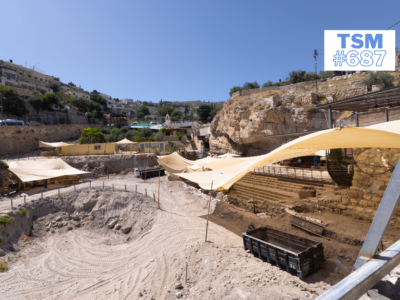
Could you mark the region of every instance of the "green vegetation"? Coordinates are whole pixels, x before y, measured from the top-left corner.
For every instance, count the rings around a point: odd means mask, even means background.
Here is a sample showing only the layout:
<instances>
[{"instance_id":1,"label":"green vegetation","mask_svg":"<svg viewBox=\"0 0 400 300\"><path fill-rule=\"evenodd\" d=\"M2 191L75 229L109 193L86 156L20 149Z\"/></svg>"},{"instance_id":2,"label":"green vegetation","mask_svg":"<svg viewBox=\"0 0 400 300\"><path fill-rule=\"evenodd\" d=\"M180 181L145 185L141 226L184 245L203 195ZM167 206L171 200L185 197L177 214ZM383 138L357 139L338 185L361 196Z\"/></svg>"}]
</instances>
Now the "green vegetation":
<instances>
[{"instance_id":1,"label":"green vegetation","mask_svg":"<svg viewBox=\"0 0 400 300\"><path fill-rule=\"evenodd\" d=\"M174 110L175 110L173 106L166 104L163 103L163 106L159 107L157 111L159 116L164 117L168 114L170 117Z\"/></svg>"},{"instance_id":2,"label":"green vegetation","mask_svg":"<svg viewBox=\"0 0 400 300\"><path fill-rule=\"evenodd\" d=\"M17 92L6 86L2 85L0 85L0 90L2 91L3 95L3 113L7 115L8 114L14 115L17 116L22 116L29 112L26 107L25 101L21 98Z\"/></svg>"},{"instance_id":3,"label":"green vegetation","mask_svg":"<svg viewBox=\"0 0 400 300\"><path fill-rule=\"evenodd\" d=\"M73 82L70 82L67 84L73 87L77 87L76 86Z\"/></svg>"},{"instance_id":4,"label":"green vegetation","mask_svg":"<svg viewBox=\"0 0 400 300\"><path fill-rule=\"evenodd\" d=\"M59 196L58 194L58 198L61 199L64 197L60 194Z\"/></svg>"},{"instance_id":5,"label":"green vegetation","mask_svg":"<svg viewBox=\"0 0 400 300\"><path fill-rule=\"evenodd\" d=\"M181 141L184 136L184 133L182 132L178 132L177 135L178 140Z\"/></svg>"},{"instance_id":6,"label":"green vegetation","mask_svg":"<svg viewBox=\"0 0 400 300\"><path fill-rule=\"evenodd\" d=\"M206 120L210 117L211 111L212 109L210 105L206 104L201 104L197 109L197 114L202 121L208 121Z\"/></svg>"},{"instance_id":7,"label":"green vegetation","mask_svg":"<svg viewBox=\"0 0 400 300\"><path fill-rule=\"evenodd\" d=\"M25 208L26 209L21 209L20 212L21 216L26 216L29 212L29 210Z\"/></svg>"},{"instance_id":8,"label":"green vegetation","mask_svg":"<svg viewBox=\"0 0 400 300\"><path fill-rule=\"evenodd\" d=\"M6 262L0 262L0 273L4 272L7 268L8 267L8 263Z\"/></svg>"},{"instance_id":9,"label":"green vegetation","mask_svg":"<svg viewBox=\"0 0 400 300\"><path fill-rule=\"evenodd\" d=\"M141 130L142 132L143 137L150 138L148 137L152 136L152 130L150 128L146 127Z\"/></svg>"},{"instance_id":10,"label":"green vegetation","mask_svg":"<svg viewBox=\"0 0 400 300\"><path fill-rule=\"evenodd\" d=\"M162 141L164 139L164 135L162 130L160 128L159 132L155 135L155 140L158 141Z\"/></svg>"},{"instance_id":11,"label":"green vegetation","mask_svg":"<svg viewBox=\"0 0 400 300\"><path fill-rule=\"evenodd\" d=\"M52 89L54 93L59 93L60 91L60 85L56 83L49 83L48 85L47 83L47 88L48 88Z\"/></svg>"},{"instance_id":12,"label":"green vegetation","mask_svg":"<svg viewBox=\"0 0 400 300\"><path fill-rule=\"evenodd\" d=\"M218 107L214 109L213 109L210 114L210 115L213 119L222 109L222 107Z\"/></svg>"},{"instance_id":13,"label":"green vegetation","mask_svg":"<svg viewBox=\"0 0 400 300\"><path fill-rule=\"evenodd\" d=\"M95 89L90 95L90 100L99 104L100 105L106 106L107 105L107 101L102 97L99 94Z\"/></svg>"},{"instance_id":14,"label":"green vegetation","mask_svg":"<svg viewBox=\"0 0 400 300\"><path fill-rule=\"evenodd\" d=\"M0 224L1 224L5 227L7 227L5 226L11 222L11 219L6 217L1 217L0 220Z\"/></svg>"},{"instance_id":15,"label":"green vegetation","mask_svg":"<svg viewBox=\"0 0 400 300\"><path fill-rule=\"evenodd\" d=\"M0 169L7 169L9 167L7 163L3 161L0 160Z\"/></svg>"},{"instance_id":16,"label":"green vegetation","mask_svg":"<svg viewBox=\"0 0 400 300\"><path fill-rule=\"evenodd\" d=\"M141 225L140 228L140 230L143 230L143 225Z\"/></svg>"},{"instance_id":17,"label":"green vegetation","mask_svg":"<svg viewBox=\"0 0 400 300\"><path fill-rule=\"evenodd\" d=\"M369 92L370 91L372 90L372 85L381 84L385 84L385 88L389 88L394 86L394 79L395 79L391 74L384 72L378 72L374 73L370 73L369 77L365 78L361 83L361 85L367 86Z\"/></svg>"},{"instance_id":18,"label":"green vegetation","mask_svg":"<svg viewBox=\"0 0 400 300\"><path fill-rule=\"evenodd\" d=\"M71 101L71 105L75 107L80 111L85 114L90 118L103 118L102 109L102 108L99 103L82 98L77 98L79 99L74 99Z\"/></svg>"},{"instance_id":19,"label":"green vegetation","mask_svg":"<svg viewBox=\"0 0 400 300\"><path fill-rule=\"evenodd\" d=\"M329 154L328 156L329 160L334 161L336 161L337 164L340 169L342 169L341 162L343 161L343 157L342 150L340 149L331 149Z\"/></svg>"},{"instance_id":20,"label":"green vegetation","mask_svg":"<svg viewBox=\"0 0 400 300\"><path fill-rule=\"evenodd\" d=\"M106 139L104 133L100 132L99 128L95 127L97 128L87 128L83 129L82 134L79 139L79 143L81 144L96 143L101 143L106 141Z\"/></svg>"}]
</instances>

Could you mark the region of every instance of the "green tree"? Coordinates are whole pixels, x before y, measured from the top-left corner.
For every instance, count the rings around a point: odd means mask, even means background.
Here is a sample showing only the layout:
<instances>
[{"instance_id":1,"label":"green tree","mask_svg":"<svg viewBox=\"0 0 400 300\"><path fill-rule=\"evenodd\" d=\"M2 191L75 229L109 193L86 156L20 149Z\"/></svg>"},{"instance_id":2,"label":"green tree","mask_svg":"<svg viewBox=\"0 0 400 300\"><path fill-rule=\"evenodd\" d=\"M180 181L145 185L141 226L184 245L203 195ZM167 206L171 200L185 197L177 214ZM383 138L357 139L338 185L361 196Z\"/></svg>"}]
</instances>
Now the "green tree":
<instances>
[{"instance_id":1,"label":"green tree","mask_svg":"<svg viewBox=\"0 0 400 300\"><path fill-rule=\"evenodd\" d=\"M334 71L320 71L318 75L318 79L319 78L323 79L332 78L333 72Z\"/></svg>"},{"instance_id":2,"label":"green tree","mask_svg":"<svg viewBox=\"0 0 400 300\"><path fill-rule=\"evenodd\" d=\"M95 127L96 128L87 128L83 129L82 134L79 140L82 143L89 140L91 144L92 143L101 143L106 141L105 136L102 132L100 132L99 128Z\"/></svg>"},{"instance_id":3,"label":"green tree","mask_svg":"<svg viewBox=\"0 0 400 300\"><path fill-rule=\"evenodd\" d=\"M165 117L167 114L171 116L171 115L174 110L174 108L168 105L165 105L161 106L158 110L158 115L162 117Z\"/></svg>"},{"instance_id":4,"label":"green tree","mask_svg":"<svg viewBox=\"0 0 400 300\"><path fill-rule=\"evenodd\" d=\"M159 131L155 136L156 141L162 141L164 139L164 135L161 129Z\"/></svg>"},{"instance_id":5,"label":"green tree","mask_svg":"<svg viewBox=\"0 0 400 300\"><path fill-rule=\"evenodd\" d=\"M3 94L3 107L4 105L3 112L5 114L11 114L17 116L21 116L28 112L27 110L25 101L21 98L20 98L19 94L12 89L6 86L0 84L0 88Z\"/></svg>"},{"instance_id":6,"label":"green tree","mask_svg":"<svg viewBox=\"0 0 400 300\"><path fill-rule=\"evenodd\" d=\"M238 91L242 90L243 89L239 86L235 86L231 88L229 94L231 98L232 96L232 94Z\"/></svg>"},{"instance_id":7,"label":"green tree","mask_svg":"<svg viewBox=\"0 0 400 300\"><path fill-rule=\"evenodd\" d=\"M143 137L147 137L148 139L152 134L152 130L148 127L146 127L142 129L142 133Z\"/></svg>"},{"instance_id":8,"label":"green tree","mask_svg":"<svg viewBox=\"0 0 400 300\"><path fill-rule=\"evenodd\" d=\"M144 114L142 112L138 112L137 115L137 116L139 119L143 119L144 118Z\"/></svg>"},{"instance_id":9,"label":"green tree","mask_svg":"<svg viewBox=\"0 0 400 300\"><path fill-rule=\"evenodd\" d=\"M177 135L178 140L181 141L184 136L184 133L182 132L178 132Z\"/></svg>"},{"instance_id":10,"label":"green tree","mask_svg":"<svg viewBox=\"0 0 400 300\"><path fill-rule=\"evenodd\" d=\"M174 110L171 115L172 118L176 119L180 119L182 117L182 113L178 110Z\"/></svg>"},{"instance_id":11,"label":"green tree","mask_svg":"<svg viewBox=\"0 0 400 300\"><path fill-rule=\"evenodd\" d=\"M99 118L99 119L103 118L102 110L101 106L97 103L93 101L89 101L90 105L89 111L90 110L92 112L92 116L95 118Z\"/></svg>"},{"instance_id":12,"label":"green tree","mask_svg":"<svg viewBox=\"0 0 400 300\"><path fill-rule=\"evenodd\" d=\"M390 73L384 72L378 72L374 73L370 73L370 75L361 82L361 85L363 85L367 86L369 92L370 91L372 90L372 85L381 84L385 84L385 88L389 88L394 86L394 79L395 79Z\"/></svg>"},{"instance_id":13,"label":"green tree","mask_svg":"<svg viewBox=\"0 0 400 300\"><path fill-rule=\"evenodd\" d=\"M143 104L144 105L141 105L138 109L138 114L139 112L143 113L144 117L146 115L150 115L150 113L147 106Z\"/></svg>"},{"instance_id":14,"label":"green tree","mask_svg":"<svg viewBox=\"0 0 400 300\"><path fill-rule=\"evenodd\" d=\"M130 131L126 132L125 137L129 140L133 141L135 138L137 134L136 130L128 130Z\"/></svg>"},{"instance_id":15,"label":"green tree","mask_svg":"<svg viewBox=\"0 0 400 300\"><path fill-rule=\"evenodd\" d=\"M197 113L200 119L204 121L207 121L208 117L210 117L211 110L211 106L207 104L201 104L197 109Z\"/></svg>"},{"instance_id":16,"label":"green tree","mask_svg":"<svg viewBox=\"0 0 400 300\"><path fill-rule=\"evenodd\" d=\"M30 97L28 101L31 106L37 111L35 112L40 112L41 109L42 111L43 105L43 100L41 95L37 94L31 97Z\"/></svg>"},{"instance_id":17,"label":"green tree","mask_svg":"<svg viewBox=\"0 0 400 300\"><path fill-rule=\"evenodd\" d=\"M60 92L60 85L56 83L50 83L46 85L48 86L47 87L53 90L53 92L57 93Z\"/></svg>"},{"instance_id":18,"label":"green tree","mask_svg":"<svg viewBox=\"0 0 400 300\"><path fill-rule=\"evenodd\" d=\"M245 82L242 87L243 90L248 89L253 89L260 88L259 83L258 85L257 81L253 81L255 82Z\"/></svg>"},{"instance_id":19,"label":"green tree","mask_svg":"<svg viewBox=\"0 0 400 300\"><path fill-rule=\"evenodd\" d=\"M273 86L273 82L269 80L270 81L265 82L262 86L263 88L268 87L269 87Z\"/></svg>"},{"instance_id":20,"label":"green tree","mask_svg":"<svg viewBox=\"0 0 400 300\"><path fill-rule=\"evenodd\" d=\"M210 114L210 115L213 119L217 114L218 112L222 110L222 107L218 107L214 109L213 109Z\"/></svg>"},{"instance_id":21,"label":"green tree","mask_svg":"<svg viewBox=\"0 0 400 300\"><path fill-rule=\"evenodd\" d=\"M289 73L289 82L293 84L305 81L305 77L306 71L302 70L296 70L298 71L293 71Z\"/></svg>"},{"instance_id":22,"label":"green tree","mask_svg":"<svg viewBox=\"0 0 400 300\"><path fill-rule=\"evenodd\" d=\"M53 111L52 105L63 107L63 106L60 102L60 100L57 95L57 94L53 92L51 93L44 93L46 94L42 97L43 101L43 104L42 109L44 110Z\"/></svg>"},{"instance_id":23,"label":"green tree","mask_svg":"<svg viewBox=\"0 0 400 300\"><path fill-rule=\"evenodd\" d=\"M121 113L121 114L126 115L127 113L127 111L126 110L122 110Z\"/></svg>"},{"instance_id":24,"label":"green tree","mask_svg":"<svg viewBox=\"0 0 400 300\"><path fill-rule=\"evenodd\" d=\"M76 86L73 82L70 82L67 84L73 87L77 87Z\"/></svg>"},{"instance_id":25,"label":"green tree","mask_svg":"<svg viewBox=\"0 0 400 300\"><path fill-rule=\"evenodd\" d=\"M83 98L79 98L71 101L71 105L75 107L80 111L84 113L90 111L91 105L91 101Z\"/></svg>"},{"instance_id":26,"label":"green tree","mask_svg":"<svg viewBox=\"0 0 400 300\"><path fill-rule=\"evenodd\" d=\"M101 105L106 106L107 106L107 101L102 97L98 94L92 92L90 95L90 100L91 100Z\"/></svg>"}]
</instances>

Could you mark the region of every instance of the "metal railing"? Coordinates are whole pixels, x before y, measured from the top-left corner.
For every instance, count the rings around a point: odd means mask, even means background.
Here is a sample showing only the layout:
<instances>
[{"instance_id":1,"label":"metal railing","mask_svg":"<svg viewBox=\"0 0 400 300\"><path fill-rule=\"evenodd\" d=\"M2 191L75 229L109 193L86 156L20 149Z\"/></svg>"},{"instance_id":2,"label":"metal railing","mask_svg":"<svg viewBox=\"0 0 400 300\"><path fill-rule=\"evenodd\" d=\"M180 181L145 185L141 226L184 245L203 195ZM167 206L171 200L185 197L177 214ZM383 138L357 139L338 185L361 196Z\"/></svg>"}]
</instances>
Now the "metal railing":
<instances>
[{"instance_id":1,"label":"metal railing","mask_svg":"<svg viewBox=\"0 0 400 300\"><path fill-rule=\"evenodd\" d=\"M282 177L301 179L325 182L333 182L333 181L328 172L322 170L308 169L292 167L270 166L265 166L257 169L255 172L258 173L267 174Z\"/></svg>"}]
</instances>

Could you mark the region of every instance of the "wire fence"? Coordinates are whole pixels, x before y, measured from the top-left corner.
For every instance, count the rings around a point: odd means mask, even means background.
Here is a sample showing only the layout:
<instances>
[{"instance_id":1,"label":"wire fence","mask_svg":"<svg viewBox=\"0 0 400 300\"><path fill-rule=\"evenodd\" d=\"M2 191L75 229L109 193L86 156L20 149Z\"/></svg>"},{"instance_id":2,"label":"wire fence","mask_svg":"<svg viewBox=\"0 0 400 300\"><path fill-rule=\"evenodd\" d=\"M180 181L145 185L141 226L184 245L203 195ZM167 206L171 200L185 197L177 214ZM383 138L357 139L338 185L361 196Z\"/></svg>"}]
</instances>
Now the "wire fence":
<instances>
[{"instance_id":1,"label":"wire fence","mask_svg":"<svg viewBox=\"0 0 400 300\"><path fill-rule=\"evenodd\" d=\"M108 179L101 180L103 181L97 180L93 182L89 180L84 182L67 186L53 187L49 186L49 190L43 192L38 190L37 193L31 195L27 195L27 191L18 191L9 195L6 201L0 202L0 211L3 210L13 209L24 203L28 203L34 201L44 201L45 198L61 198L67 193L76 191L78 192L87 191L93 189L98 189L106 191L119 192L126 192L138 194L152 198L157 202L158 200L158 192L157 188L153 189L149 189L150 185L145 185L145 182L141 183L135 181L130 184L124 183L118 183L112 182Z\"/></svg>"}]
</instances>

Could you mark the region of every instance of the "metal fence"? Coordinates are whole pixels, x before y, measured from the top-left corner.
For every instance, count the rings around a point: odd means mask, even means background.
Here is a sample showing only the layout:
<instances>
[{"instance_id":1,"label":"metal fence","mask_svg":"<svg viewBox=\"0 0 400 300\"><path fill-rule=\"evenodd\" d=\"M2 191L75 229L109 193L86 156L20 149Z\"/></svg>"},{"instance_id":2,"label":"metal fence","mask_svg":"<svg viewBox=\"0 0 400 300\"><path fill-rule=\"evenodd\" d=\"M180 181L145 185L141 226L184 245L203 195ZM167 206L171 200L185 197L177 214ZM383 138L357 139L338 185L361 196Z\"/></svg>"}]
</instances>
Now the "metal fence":
<instances>
[{"instance_id":1,"label":"metal fence","mask_svg":"<svg viewBox=\"0 0 400 300\"><path fill-rule=\"evenodd\" d=\"M292 167L270 166L265 166L258 169L254 172L272 175L282 177L286 177L299 179L319 181L326 182L333 182L333 181L328 172L323 170L308 169Z\"/></svg>"}]
</instances>

